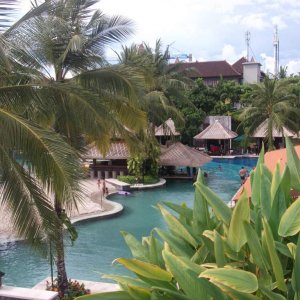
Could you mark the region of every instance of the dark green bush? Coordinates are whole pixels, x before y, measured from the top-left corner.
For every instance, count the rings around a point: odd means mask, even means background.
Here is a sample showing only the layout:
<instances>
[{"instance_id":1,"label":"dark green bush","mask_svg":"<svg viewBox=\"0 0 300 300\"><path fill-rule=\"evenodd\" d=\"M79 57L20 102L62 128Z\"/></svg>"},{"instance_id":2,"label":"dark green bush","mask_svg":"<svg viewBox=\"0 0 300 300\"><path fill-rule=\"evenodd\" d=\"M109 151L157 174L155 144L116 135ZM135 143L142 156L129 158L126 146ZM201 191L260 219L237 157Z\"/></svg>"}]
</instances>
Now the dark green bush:
<instances>
[{"instance_id":1,"label":"dark green bush","mask_svg":"<svg viewBox=\"0 0 300 300\"><path fill-rule=\"evenodd\" d=\"M130 184L140 183L149 184L153 184L159 182L159 178L151 176L152 175L146 175L138 180L137 177L130 175L126 175L128 176L118 176L117 179L123 182Z\"/></svg>"}]
</instances>

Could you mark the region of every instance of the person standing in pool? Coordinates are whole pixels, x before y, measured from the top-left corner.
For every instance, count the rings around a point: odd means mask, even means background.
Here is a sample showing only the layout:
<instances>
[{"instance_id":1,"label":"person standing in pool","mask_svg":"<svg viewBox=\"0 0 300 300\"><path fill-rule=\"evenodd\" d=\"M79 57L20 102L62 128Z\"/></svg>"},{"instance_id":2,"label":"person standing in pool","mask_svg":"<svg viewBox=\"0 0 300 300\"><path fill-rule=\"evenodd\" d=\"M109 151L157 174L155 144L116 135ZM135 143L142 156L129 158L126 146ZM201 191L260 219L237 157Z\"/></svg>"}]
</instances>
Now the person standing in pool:
<instances>
[{"instance_id":1,"label":"person standing in pool","mask_svg":"<svg viewBox=\"0 0 300 300\"><path fill-rule=\"evenodd\" d=\"M239 172L240 177L241 181L241 185L244 184L244 183L246 179L246 177L248 170L246 169L242 166Z\"/></svg>"}]
</instances>

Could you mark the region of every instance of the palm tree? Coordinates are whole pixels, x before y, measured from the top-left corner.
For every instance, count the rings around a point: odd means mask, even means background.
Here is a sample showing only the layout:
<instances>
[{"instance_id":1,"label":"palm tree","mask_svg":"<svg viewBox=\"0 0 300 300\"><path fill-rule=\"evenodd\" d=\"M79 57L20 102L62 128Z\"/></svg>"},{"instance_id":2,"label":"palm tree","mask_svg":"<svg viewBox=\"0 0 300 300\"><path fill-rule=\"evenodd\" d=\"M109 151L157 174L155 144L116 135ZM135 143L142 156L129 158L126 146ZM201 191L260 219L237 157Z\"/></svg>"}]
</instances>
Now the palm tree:
<instances>
[{"instance_id":1,"label":"palm tree","mask_svg":"<svg viewBox=\"0 0 300 300\"><path fill-rule=\"evenodd\" d=\"M293 101L296 97L289 91L289 81L285 80L272 79L266 75L262 83L255 84L251 85L252 89L250 93L249 101L250 105L242 109L242 110L239 116L241 123L248 135L251 135L257 128L262 123L267 120L267 133L266 138L269 150L274 149L272 128L276 128L283 133L283 127L285 126L294 131L298 131L297 120L299 114L298 110L293 105Z\"/></svg>"},{"instance_id":2,"label":"palm tree","mask_svg":"<svg viewBox=\"0 0 300 300\"><path fill-rule=\"evenodd\" d=\"M93 11L92 7L96 1L92 0L57 0L44 2L50 6L48 10L37 16L26 20L8 32L6 37L12 47L9 49L19 74L24 79L25 83L14 88L13 92L18 93L18 89L23 92L34 90L37 99L22 110L22 115L28 119L33 120L59 134L71 145L77 149L82 150L84 144L83 140L96 140L97 144L104 150L108 148L112 132L116 130L122 133L124 137L132 138L132 130L138 130L145 125L144 114L136 105L136 93L138 89L135 84L139 79L130 69L121 65L115 66L108 65L104 58L105 47L114 42L119 42L132 33L132 25L129 20L118 16L109 18L100 11ZM61 221L57 229L59 233L55 242L58 285L62 294L68 293L67 278L64 256L63 229L64 211L69 212L76 203L76 197L68 197L70 193L68 189L63 193L55 191L54 208L56 215Z\"/></svg>"},{"instance_id":3,"label":"palm tree","mask_svg":"<svg viewBox=\"0 0 300 300\"><path fill-rule=\"evenodd\" d=\"M139 106L147 113L148 125L148 129L140 132L138 136L141 142L141 148L138 156L142 159L147 159L148 167L151 171L152 175L158 175L153 171L158 169L159 146L155 136L155 127L165 122L170 116L178 125L182 125L184 122L182 115L175 105L175 100L179 98L182 102L185 97L184 93L187 89L188 85L184 78L179 76L174 67L171 68L168 64L168 58L169 52L168 47L163 52L161 41L157 40L154 50L145 43L138 45L133 44L129 47L124 47L120 55L118 55L120 63L135 69L141 74L144 79L144 89L139 98ZM172 132L170 128L166 128L166 132Z\"/></svg>"}]
</instances>

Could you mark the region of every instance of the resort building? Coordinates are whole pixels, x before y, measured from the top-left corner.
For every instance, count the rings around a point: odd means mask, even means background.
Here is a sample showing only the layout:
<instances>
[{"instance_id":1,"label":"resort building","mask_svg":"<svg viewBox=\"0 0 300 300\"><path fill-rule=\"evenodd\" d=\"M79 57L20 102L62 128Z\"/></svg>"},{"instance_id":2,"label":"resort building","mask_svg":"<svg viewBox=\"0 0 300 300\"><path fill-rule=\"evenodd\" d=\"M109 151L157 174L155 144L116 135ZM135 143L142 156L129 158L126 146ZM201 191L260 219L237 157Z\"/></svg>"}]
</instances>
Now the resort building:
<instances>
[{"instance_id":1,"label":"resort building","mask_svg":"<svg viewBox=\"0 0 300 300\"><path fill-rule=\"evenodd\" d=\"M253 60L249 61L244 57L243 57L231 65L225 60L220 61L192 62L182 62L178 64L177 70L182 73L189 78L194 80L200 78L202 78L205 84L209 86L217 84L220 80L220 78L227 80L234 81L241 84L246 83L256 83L262 80L264 76L264 72L260 70L261 64ZM170 65L174 66L176 63Z\"/></svg>"}]
</instances>

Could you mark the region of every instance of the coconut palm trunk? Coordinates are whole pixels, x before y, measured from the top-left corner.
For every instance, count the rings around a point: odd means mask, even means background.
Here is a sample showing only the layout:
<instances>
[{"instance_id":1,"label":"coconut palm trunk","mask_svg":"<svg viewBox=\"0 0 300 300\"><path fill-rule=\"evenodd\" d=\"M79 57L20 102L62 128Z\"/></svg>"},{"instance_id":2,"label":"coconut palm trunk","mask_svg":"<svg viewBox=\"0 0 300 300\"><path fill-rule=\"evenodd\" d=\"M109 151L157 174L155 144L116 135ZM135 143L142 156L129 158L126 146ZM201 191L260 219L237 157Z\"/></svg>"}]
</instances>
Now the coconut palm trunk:
<instances>
[{"instance_id":1,"label":"coconut palm trunk","mask_svg":"<svg viewBox=\"0 0 300 300\"><path fill-rule=\"evenodd\" d=\"M58 226L57 231L57 237L54 242L55 246L56 254L56 259L57 277L57 281L59 290L62 295L68 294L69 290L68 285L68 279L67 275L65 262L64 243L64 229L62 220L62 208L59 201L55 197L55 204L54 202L55 211L58 217L61 221Z\"/></svg>"}]
</instances>

